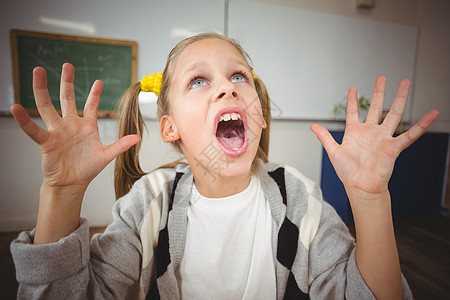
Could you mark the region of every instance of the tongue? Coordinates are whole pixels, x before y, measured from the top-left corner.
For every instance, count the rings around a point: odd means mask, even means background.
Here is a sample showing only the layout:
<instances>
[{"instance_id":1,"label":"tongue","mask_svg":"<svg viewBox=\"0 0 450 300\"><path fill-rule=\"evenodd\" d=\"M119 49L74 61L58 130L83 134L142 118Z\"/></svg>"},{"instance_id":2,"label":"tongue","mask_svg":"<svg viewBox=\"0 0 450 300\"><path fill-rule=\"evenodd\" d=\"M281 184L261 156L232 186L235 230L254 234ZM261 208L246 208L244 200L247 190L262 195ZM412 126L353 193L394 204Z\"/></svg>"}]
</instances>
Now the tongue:
<instances>
[{"instance_id":1,"label":"tongue","mask_svg":"<svg viewBox=\"0 0 450 300\"><path fill-rule=\"evenodd\" d=\"M237 137L228 137L230 138L222 137L218 137L218 139L222 145L231 150L236 150L240 148L243 144L244 143L244 139L240 137L236 136Z\"/></svg>"},{"instance_id":2,"label":"tongue","mask_svg":"<svg viewBox=\"0 0 450 300\"><path fill-rule=\"evenodd\" d=\"M216 133L217 138L222 145L231 150L236 150L240 148L244 143L244 137L243 126L226 126L226 128L221 128L221 130L218 130L217 135Z\"/></svg>"}]
</instances>

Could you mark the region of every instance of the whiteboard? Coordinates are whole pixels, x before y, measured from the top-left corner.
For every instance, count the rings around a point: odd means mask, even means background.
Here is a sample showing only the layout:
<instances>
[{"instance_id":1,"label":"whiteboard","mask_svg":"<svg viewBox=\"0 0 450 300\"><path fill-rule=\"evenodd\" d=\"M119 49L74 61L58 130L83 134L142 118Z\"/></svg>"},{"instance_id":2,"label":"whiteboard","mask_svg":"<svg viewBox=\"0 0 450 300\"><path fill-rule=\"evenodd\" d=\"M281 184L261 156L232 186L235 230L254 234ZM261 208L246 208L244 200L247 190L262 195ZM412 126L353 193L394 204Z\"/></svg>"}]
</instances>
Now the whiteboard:
<instances>
[{"instance_id":1,"label":"whiteboard","mask_svg":"<svg viewBox=\"0 0 450 300\"><path fill-rule=\"evenodd\" d=\"M402 78L407 78L413 82L417 32L417 27L361 19L268 4L234 0L229 2L229 36L238 40L253 60L255 72L263 79L267 86L272 100L272 118L279 119L327 120L333 119L333 107L339 103L345 104L348 89L353 86L357 87L360 96L371 97L375 80L379 75L387 75L387 83L385 108L389 108L393 101L398 84ZM409 99L403 119L409 122L411 102Z\"/></svg>"}]
</instances>

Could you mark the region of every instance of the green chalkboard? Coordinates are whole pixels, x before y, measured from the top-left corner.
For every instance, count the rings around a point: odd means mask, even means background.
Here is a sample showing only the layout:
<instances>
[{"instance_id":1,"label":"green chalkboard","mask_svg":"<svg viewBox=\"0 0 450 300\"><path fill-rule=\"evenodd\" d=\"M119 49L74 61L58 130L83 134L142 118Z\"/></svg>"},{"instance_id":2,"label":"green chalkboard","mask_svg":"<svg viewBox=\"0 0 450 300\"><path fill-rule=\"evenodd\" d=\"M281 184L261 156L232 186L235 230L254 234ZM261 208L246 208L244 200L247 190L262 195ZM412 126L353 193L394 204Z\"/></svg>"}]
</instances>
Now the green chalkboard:
<instances>
[{"instance_id":1,"label":"green chalkboard","mask_svg":"<svg viewBox=\"0 0 450 300\"><path fill-rule=\"evenodd\" d=\"M93 82L97 79L103 81L104 87L100 102L98 115L102 117L115 115L118 99L131 84L137 81L137 70L136 66L137 46L136 42L130 41L93 38L15 30L11 30L11 44L13 63L13 71L15 102L24 106L30 114L37 114L32 87L32 70L37 66L44 67L47 71L47 82L50 95L53 105L60 110L59 96L60 76L63 63L70 62L75 67L75 78L74 83L77 108L81 113Z\"/></svg>"}]
</instances>

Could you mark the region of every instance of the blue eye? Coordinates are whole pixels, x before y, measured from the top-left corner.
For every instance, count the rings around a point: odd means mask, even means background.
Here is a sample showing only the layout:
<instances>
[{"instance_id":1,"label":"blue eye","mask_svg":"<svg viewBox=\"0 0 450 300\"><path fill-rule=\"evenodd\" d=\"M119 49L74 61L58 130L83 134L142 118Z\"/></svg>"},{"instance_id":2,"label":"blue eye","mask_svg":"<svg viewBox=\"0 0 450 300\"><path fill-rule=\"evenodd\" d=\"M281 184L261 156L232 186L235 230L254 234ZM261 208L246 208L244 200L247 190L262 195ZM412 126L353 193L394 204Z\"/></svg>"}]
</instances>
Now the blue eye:
<instances>
[{"instance_id":1,"label":"blue eye","mask_svg":"<svg viewBox=\"0 0 450 300\"><path fill-rule=\"evenodd\" d=\"M245 82L247 79L245 75L238 73L232 76L231 82Z\"/></svg>"},{"instance_id":2,"label":"blue eye","mask_svg":"<svg viewBox=\"0 0 450 300\"><path fill-rule=\"evenodd\" d=\"M202 78L194 78L196 79L192 80L189 86L191 89L194 88L205 85L207 84L205 80Z\"/></svg>"}]
</instances>

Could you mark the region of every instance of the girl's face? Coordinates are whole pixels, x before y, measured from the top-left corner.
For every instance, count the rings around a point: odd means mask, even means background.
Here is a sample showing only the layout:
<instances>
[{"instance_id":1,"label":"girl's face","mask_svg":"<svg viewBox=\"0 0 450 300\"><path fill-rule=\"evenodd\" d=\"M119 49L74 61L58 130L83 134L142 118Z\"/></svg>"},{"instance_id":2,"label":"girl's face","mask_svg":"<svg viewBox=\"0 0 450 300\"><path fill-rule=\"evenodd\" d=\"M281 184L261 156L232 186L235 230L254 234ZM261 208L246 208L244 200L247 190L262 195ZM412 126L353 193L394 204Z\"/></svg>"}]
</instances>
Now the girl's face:
<instances>
[{"instance_id":1,"label":"girl's face","mask_svg":"<svg viewBox=\"0 0 450 300\"><path fill-rule=\"evenodd\" d=\"M194 43L186 47L179 57L174 69L170 92L171 110L170 116L165 117L167 132L175 136L194 173L209 177L214 181L219 177L226 178L248 176L252 162L256 154L262 129L266 126L261 109L261 105L254 84L251 71L239 51L231 44L225 41L217 39L206 39Z\"/></svg>"}]
</instances>

